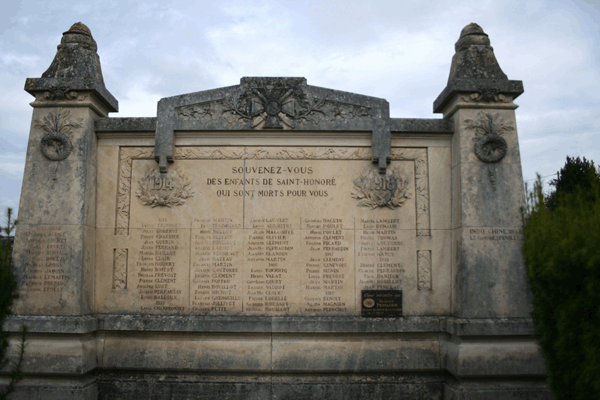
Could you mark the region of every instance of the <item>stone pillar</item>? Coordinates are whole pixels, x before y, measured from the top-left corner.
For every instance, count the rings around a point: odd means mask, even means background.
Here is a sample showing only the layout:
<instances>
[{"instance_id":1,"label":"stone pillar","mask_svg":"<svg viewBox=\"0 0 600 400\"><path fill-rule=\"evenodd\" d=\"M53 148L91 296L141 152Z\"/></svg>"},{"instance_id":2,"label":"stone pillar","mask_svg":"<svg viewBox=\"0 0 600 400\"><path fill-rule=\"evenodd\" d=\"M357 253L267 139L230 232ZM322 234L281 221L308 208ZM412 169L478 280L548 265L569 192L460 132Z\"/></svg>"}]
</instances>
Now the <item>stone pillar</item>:
<instances>
[{"instance_id":1,"label":"stone pillar","mask_svg":"<svg viewBox=\"0 0 600 400\"><path fill-rule=\"evenodd\" d=\"M475 23L464 28L455 46L456 52L453 58L450 75L447 86L434 103L434 112L443 114L445 119L451 120L454 126L452 146L452 222L453 238L452 271L453 281L452 312L455 317L466 318L530 317L531 306L527 275L522 256L522 241L523 237L520 210L524 203L524 193L518 141L513 100L523 92L522 82L509 80L497 62L487 34Z\"/></svg>"},{"instance_id":2,"label":"stone pillar","mask_svg":"<svg viewBox=\"0 0 600 400\"><path fill-rule=\"evenodd\" d=\"M94 129L94 120L118 109L118 102L105 88L95 41L86 25L77 22L63 36L54 60L42 78L28 78L24 89L35 97L33 113L19 211L14 250L15 269L19 290L19 298L13 309L14 314L83 315L90 312L92 299L95 252L96 164L96 148L97 140Z\"/></svg>"}]
</instances>

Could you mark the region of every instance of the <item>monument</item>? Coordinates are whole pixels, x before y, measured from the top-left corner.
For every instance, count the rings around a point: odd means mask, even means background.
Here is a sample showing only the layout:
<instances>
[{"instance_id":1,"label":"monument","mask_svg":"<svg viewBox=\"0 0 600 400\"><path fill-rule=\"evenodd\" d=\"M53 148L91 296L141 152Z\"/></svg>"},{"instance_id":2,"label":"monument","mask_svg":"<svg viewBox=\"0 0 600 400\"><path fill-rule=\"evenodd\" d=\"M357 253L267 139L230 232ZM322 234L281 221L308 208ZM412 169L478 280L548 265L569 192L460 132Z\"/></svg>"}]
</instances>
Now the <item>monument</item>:
<instances>
[{"instance_id":1,"label":"monument","mask_svg":"<svg viewBox=\"0 0 600 400\"><path fill-rule=\"evenodd\" d=\"M508 79L497 62L487 34L475 23L464 28L457 43L448 83L434 103L434 112L443 114L441 119L390 118L387 100L308 85L305 78L245 77L238 85L160 99L156 118L114 118L119 103L104 86L96 44L88 28L79 22L64 33L55 58L41 78L28 78L24 89L35 97L14 253L20 295L6 328L16 333L24 323L30 331L23 369L26 377L13 398L32 399L549 399L544 362L533 335L527 278L521 254L522 236L520 207L525 203L513 100L523 92L522 82Z\"/></svg>"}]
</instances>

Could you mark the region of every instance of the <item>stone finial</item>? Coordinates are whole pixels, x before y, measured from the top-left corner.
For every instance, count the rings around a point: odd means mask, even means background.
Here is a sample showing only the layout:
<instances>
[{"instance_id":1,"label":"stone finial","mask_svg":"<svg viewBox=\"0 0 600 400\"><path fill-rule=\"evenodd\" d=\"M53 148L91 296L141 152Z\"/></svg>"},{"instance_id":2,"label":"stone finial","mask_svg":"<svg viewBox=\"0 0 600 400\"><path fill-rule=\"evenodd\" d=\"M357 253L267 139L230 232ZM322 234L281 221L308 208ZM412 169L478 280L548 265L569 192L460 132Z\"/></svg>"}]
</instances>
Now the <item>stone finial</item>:
<instances>
[{"instance_id":1,"label":"stone finial","mask_svg":"<svg viewBox=\"0 0 600 400\"><path fill-rule=\"evenodd\" d=\"M509 80L501 69L496 59L488 36L478 24L471 23L462 30L459 40L456 42L455 47L456 52L453 58L448 84L457 79L486 79Z\"/></svg>"},{"instance_id":2,"label":"stone finial","mask_svg":"<svg viewBox=\"0 0 600 400\"><path fill-rule=\"evenodd\" d=\"M460 36L455 45L455 53L453 57L448 82L446 87L434 102L434 112L442 112L443 108L455 93L489 93L510 95L513 99L523 93L523 86L521 81L511 81L502 70L496 58L488 36L478 24L471 23L462 29Z\"/></svg>"},{"instance_id":3,"label":"stone finial","mask_svg":"<svg viewBox=\"0 0 600 400\"><path fill-rule=\"evenodd\" d=\"M110 111L118 111L118 102L105 88L100 61L97 51L97 44L87 26L81 22L77 22L67 31L63 33L61 41L57 48L57 52L49 68L43 73L41 78L28 78L24 89L33 95L40 92L49 92L51 98L61 100L61 94L80 91L92 91L109 107Z\"/></svg>"},{"instance_id":4,"label":"stone finial","mask_svg":"<svg viewBox=\"0 0 600 400\"><path fill-rule=\"evenodd\" d=\"M97 45L91 34L89 28L80 22L73 25L68 31L64 32L61 42L57 48L57 52L53 61L47 71L42 74L42 78L80 78L104 83L101 70L99 57L97 53Z\"/></svg>"}]
</instances>

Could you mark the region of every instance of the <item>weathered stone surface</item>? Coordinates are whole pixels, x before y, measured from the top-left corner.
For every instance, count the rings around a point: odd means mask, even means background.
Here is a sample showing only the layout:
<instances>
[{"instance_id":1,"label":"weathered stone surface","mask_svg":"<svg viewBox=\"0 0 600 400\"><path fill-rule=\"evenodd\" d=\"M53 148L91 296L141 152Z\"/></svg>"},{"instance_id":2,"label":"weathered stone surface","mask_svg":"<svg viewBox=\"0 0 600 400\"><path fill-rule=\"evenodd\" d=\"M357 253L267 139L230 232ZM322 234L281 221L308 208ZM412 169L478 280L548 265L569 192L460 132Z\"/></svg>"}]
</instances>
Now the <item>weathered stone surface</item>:
<instances>
[{"instance_id":1,"label":"weathered stone surface","mask_svg":"<svg viewBox=\"0 0 600 400\"><path fill-rule=\"evenodd\" d=\"M315 378L309 375L289 376L271 376L256 380L241 375L236 383L224 376L205 376L193 377L182 375L169 376L163 379L158 376L132 374L126 377L118 377L118 381L112 380L110 375L105 375L99 383L99 399L153 399L164 398L191 399L318 399L324 398L357 400L366 398L380 400L391 398L405 400L417 397L425 400L442 399L443 385L441 377L424 375L394 376L353 376L349 377L332 375Z\"/></svg>"},{"instance_id":2,"label":"weathered stone surface","mask_svg":"<svg viewBox=\"0 0 600 400\"><path fill-rule=\"evenodd\" d=\"M39 380L27 377L17 385L14 392L10 394L10 398L16 400L94 400L98 399L98 389L95 379L91 377L86 377L81 379L73 378L59 378ZM0 391L4 388L0 385Z\"/></svg>"},{"instance_id":3,"label":"weathered stone surface","mask_svg":"<svg viewBox=\"0 0 600 400\"><path fill-rule=\"evenodd\" d=\"M77 99L79 91L92 91L112 111L118 111L118 102L105 88L99 57L97 53L97 45L91 34L90 30L83 23L76 23L68 31L64 32L55 57L47 71L43 73L41 78L28 78L24 89L33 95L42 92L45 99L54 100Z\"/></svg>"},{"instance_id":4,"label":"weathered stone surface","mask_svg":"<svg viewBox=\"0 0 600 400\"><path fill-rule=\"evenodd\" d=\"M463 379L472 378L515 376L525 377L538 376L542 377L546 375L545 362L538 344L532 339L513 340L509 341L481 340L465 340L458 343L454 342L445 342L446 352L446 368L454 377Z\"/></svg>"},{"instance_id":5,"label":"weathered stone surface","mask_svg":"<svg viewBox=\"0 0 600 400\"><path fill-rule=\"evenodd\" d=\"M272 364L271 357L271 340L270 335L262 334L251 335L247 334L241 337L234 337L227 335L199 333L190 333L177 335L172 334L167 342L163 334L127 335L107 335L103 343L102 364L104 368L113 369L130 370L134 369L160 372L164 370L173 370L191 372L195 371L266 372L270 370Z\"/></svg>"},{"instance_id":6,"label":"weathered stone surface","mask_svg":"<svg viewBox=\"0 0 600 400\"><path fill-rule=\"evenodd\" d=\"M452 335L459 336L531 336L535 333L532 318L505 318L483 319L469 319L447 318L443 320L444 331Z\"/></svg>"},{"instance_id":7,"label":"weathered stone surface","mask_svg":"<svg viewBox=\"0 0 600 400\"><path fill-rule=\"evenodd\" d=\"M67 333L71 334L90 333L99 329L99 325L98 317L93 316L77 316L73 317L69 316L41 315L11 315L5 321L4 329L9 332L18 333L23 325L27 326L28 333Z\"/></svg>"},{"instance_id":8,"label":"weathered stone surface","mask_svg":"<svg viewBox=\"0 0 600 400\"><path fill-rule=\"evenodd\" d=\"M15 240L14 255L16 273L20 296L13 309L18 313L29 314L80 315L89 313L91 308L95 254L97 143L93 120L99 116L106 116L110 108L105 98L98 97L93 90L72 86L64 87L37 81L41 85L29 91L36 96L27 153L27 159L20 206L19 224ZM84 25L75 25L65 36L54 63L42 79L85 79L88 83L104 87L93 40Z\"/></svg>"},{"instance_id":9,"label":"weathered stone surface","mask_svg":"<svg viewBox=\"0 0 600 400\"><path fill-rule=\"evenodd\" d=\"M440 376L432 375L406 374L401 376L391 375L382 375L366 376L356 375L348 377L340 376L323 377L313 378L309 376L301 376L291 379L287 377L274 380L272 388L273 399L296 399L300 398L313 399L348 399L357 400L366 398L379 400L390 399L408 400L416 398L430 400L442 399L443 384Z\"/></svg>"},{"instance_id":10,"label":"weathered stone surface","mask_svg":"<svg viewBox=\"0 0 600 400\"><path fill-rule=\"evenodd\" d=\"M446 384L444 392L444 399L459 400L486 400L490 399L499 400L512 400L517 399L540 400L550 400L553 398L545 381L541 379L522 380L518 382L510 381L482 382L465 382Z\"/></svg>"},{"instance_id":11,"label":"weathered stone surface","mask_svg":"<svg viewBox=\"0 0 600 400\"><path fill-rule=\"evenodd\" d=\"M146 132L150 131L154 132L156 128L156 118L151 117L141 118L135 118L100 118L95 121L95 128L96 132Z\"/></svg>"},{"instance_id":12,"label":"weathered stone surface","mask_svg":"<svg viewBox=\"0 0 600 400\"><path fill-rule=\"evenodd\" d=\"M515 189L522 186L522 173L513 111L495 107L489 104L489 110L472 109L465 102L459 104L453 118L457 128L453 140L453 202L454 255L453 260L457 268L453 270L455 289L453 295L454 315L461 317L487 318L492 317L529 317L531 309L527 277L522 256L522 231L521 208L524 204L524 191ZM491 163L480 160L475 153L475 143L491 129L499 132L507 144L507 153L499 162ZM490 122L494 128L485 128Z\"/></svg>"},{"instance_id":13,"label":"weathered stone surface","mask_svg":"<svg viewBox=\"0 0 600 400\"><path fill-rule=\"evenodd\" d=\"M248 378L243 382L243 377L234 380L223 377L204 378L185 375L154 375L143 375L130 374L117 376L105 375L99 381L98 400L131 400L154 399L219 400L223 399L232 400L262 400L271 398L271 382Z\"/></svg>"},{"instance_id":14,"label":"weathered stone surface","mask_svg":"<svg viewBox=\"0 0 600 400\"><path fill-rule=\"evenodd\" d=\"M470 80L474 79L509 80L501 69L493 53L488 36L479 25L472 23L462 29L459 40L455 44L456 55L453 58L450 74L448 82L450 83L457 79L461 79Z\"/></svg>"},{"instance_id":15,"label":"weathered stone surface","mask_svg":"<svg viewBox=\"0 0 600 400\"><path fill-rule=\"evenodd\" d=\"M84 317L19 315L9 317L4 324L7 332L18 333L22 325L26 325L30 333L62 333L77 334L90 333L97 330L116 331L207 332L254 333L262 332L283 333L437 333L441 332L456 336L521 336L528 337L534 334L532 318L512 318L474 319L443 316L417 316L388 319L367 319L359 317L313 317L225 316L121 315L97 315Z\"/></svg>"},{"instance_id":16,"label":"weathered stone surface","mask_svg":"<svg viewBox=\"0 0 600 400\"><path fill-rule=\"evenodd\" d=\"M14 254L15 274L19 290L19 297L13 306L14 314L61 315L84 315L90 312L89 293L83 292L91 288L85 283L91 277L84 275L84 269L91 270L92 256L95 239L93 229L80 225L40 225L20 224L17 233L20 239L15 241Z\"/></svg>"},{"instance_id":17,"label":"weathered stone surface","mask_svg":"<svg viewBox=\"0 0 600 400\"><path fill-rule=\"evenodd\" d=\"M528 290L528 279L523 265L522 250L522 230L521 226L503 227L480 226L476 228L464 228L455 230L455 237L460 238L462 248L457 257L457 269L455 283L458 288L455 292L453 304L455 316L471 318L514 317L529 317L531 310L531 300Z\"/></svg>"},{"instance_id":18,"label":"weathered stone surface","mask_svg":"<svg viewBox=\"0 0 600 400\"><path fill-rule=\"evenodd\" d=\"M453 167L460 163L470 163L478 165L494 164L498 165L505 164L516 164L520 166L520 154L516 123L514 111L492 107L488 107L487 109L471 108L463 102L459 103L460 113L454 116L454 122L457 126L457 131L453 138ZM507 145L507 151L504 157L496 163L486 162L478 158L475 152L476 143L483 137L487 135L485 128L491 122L497 128L492 131L505 140Z\"/></svg>"},{"instance_id":19,"label":"weathered stone surface","mask_svg":"<svg viewBox=\"0 0 600 400\"><path fill-rule=\"evenodd\" d=\"M453 133L453 125L448 120L442 119L424 119L402 118L390 118L390 128L392 132L407 132L411 133L420 132Z\"/></svg>"},{"instance_id":20,"label":"weathered stone surface","mask_svg":"<svg viewBox=\"0 0 600 400\"><path fill-rule=\"evenodd\" d=\"M389 104L382 99L306 85L306 78L245 77L241 79L240 85L160 99L158 106L155 151L155 158L162 173L166 172L168 163L173 162L174 142L174 132L178 130L281 130L362 131L372 132L372 161L378 164L380 173L384 173L390 154Z\"/></svg>"},{"instance_id":21,"label":"weathered stone surface","mask_svg":"<svg viewBox=\"0 0 600 400\"><path fill-rule=\"evenodd\" d=\"M453 58L448 82L446 87L434 102L434 112L441 112L446 105L456 94L473 92L478 93L477 101L490 102L498 101L498 95L508 95L513 99L523 93L523 86L521 81L510 81L500 67L496 59L488 37L479 25L472 23L464 28L455 46L456 53Z\"/></svg>"},{"instance_id":22,"label":"weathered stone surface","mask_svg":"<svg viewBox=\"0 0 600 400\"><path fill-rule=\"evenodd\" d=\"M58 341L56 336L46 334L27 337L26 348L20 370L26 374L67 374L75 376L82 376L98 368L97 340L89 335L73 336ZM10 341L10 350L7 355L10 359L16 359L17 351L21 337L13 336ZM3 368L3 372L12 371L12 365Z\"/></svg>"},{"instance_id":23,"label":"weathered stone surface","mask_svg":"<svg viewBox=\"0 0 600 400\"><path fill-rule=\"evenodd\" d=\"M185 197L165 197L161 207L147 178L153 167L151 149L132 147L117 150L102 144L99 148L99 192L102 200L97 218L97 310L104 312L130 312L157 313L156 302L140 302L145 295L139 286L154 282L141 282L138 274L157 272L142 259L144 247L162 243L163 221L177 225L168 241L178 249L160 260L178 265L171 279L192 274L192 283L173 281L169 290L178 290L178 297L168 305L179 313L205 314L270 313L264 309L251 310L244 307L254 295L245 288L253 268L261 268L249 253L263 251L274 242L276 254L259 254L263 256L285 258L272 261L297 266L275 271L262 271L257 274L282 275L272 278L287 280L275 284L288 286L284 295L289 308L275 314L299 315L356 314L359 291L334 288L338 310L319 310L324 305L308 310L306 296L324 296L309 287L306 267L315 257L317 268L338 268L333 272L322 271L348 287L371 285L363 275L376 273L374 264L368 264L373 272L354 272L366 260L358 246L366 240L374 244L363 245L375 252L375 242L401 257L404 266L390 263L391 270L380 274L393 274L406 291L407 315L433 315L449 312L449 265L442 255L450 249L449 219L442 199L450 199L450 187L442 184L436 188L436 201L432 206L436 213L435 230L432 236L428 176L448 183L449 151L436 164L436 169L429 174L427 170L427 152L423 149L393 149L390 173L396 173L400 192L381 204L364 196L371 194L367 187L357 189L356 182L367 168L366 180L377 179L376 169L371 167L368 149L335 147L212 147L177 147L173 184L187 179L190 195ZM198 285L204 273L198 272L200 258L211 255L199 246L231 245L231 267L244 268L233 271L226 285L234 302L229 309L216 310L194 307L193 301L200 297ZM436 291L417 291L417 263L408 261L417 258L416 238L429 237L423 250L433 254ZM316 285L322 290L323 279L332 279L318 272ZM215 226L219 232L232 237L213 238ZM365 193L360 197L352 192L361 189ZM379 228L383 233L364 233ZM305 239L311 235L322 235L313 240ZM114 270L121 274L116 283ZM368 235L384 235L382 239ZM222 227L219 221L229 221ZM242 171L246 184L242 185ZM262 176L261 172L275 173Z\"/></svg>"},{"instance_id":24,"label":"weathered stone surface","mask_svg":"<svg viewBox=\"0 0 600 400\"><path fill-rule=\"evenodd\" d=\"M335 337L307 335L274 335L272 346L272 369L286 373L296 373L300 372L309 373L358 373L396 371L435 371L440 369L439 344L432 338L424 338L418 340L413 336L397 336L391 341L389 336L373 334L370 335L336 335Z\"/></svg>"}]
</instances>

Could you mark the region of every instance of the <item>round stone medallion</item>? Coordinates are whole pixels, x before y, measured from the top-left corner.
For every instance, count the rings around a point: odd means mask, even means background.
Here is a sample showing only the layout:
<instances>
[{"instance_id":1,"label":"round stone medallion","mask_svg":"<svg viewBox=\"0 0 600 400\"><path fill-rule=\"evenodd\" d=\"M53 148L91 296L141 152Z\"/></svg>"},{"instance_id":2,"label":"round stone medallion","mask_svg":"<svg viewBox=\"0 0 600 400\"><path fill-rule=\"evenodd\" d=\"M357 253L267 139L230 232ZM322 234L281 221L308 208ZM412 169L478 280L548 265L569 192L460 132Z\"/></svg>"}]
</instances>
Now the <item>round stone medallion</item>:
<instances>
[{"instance_id":1,"label":"round stone medallion","mask_svg":"<svg viewBox=\"0 0 600 400\"><path fill-rule=\"evenodd\" d=\"M269 100L265 106L265 110L268 115L273 116L277 116L281 111L281 106L278 101L273 100Z\"/></svg>"}]
</instances>

